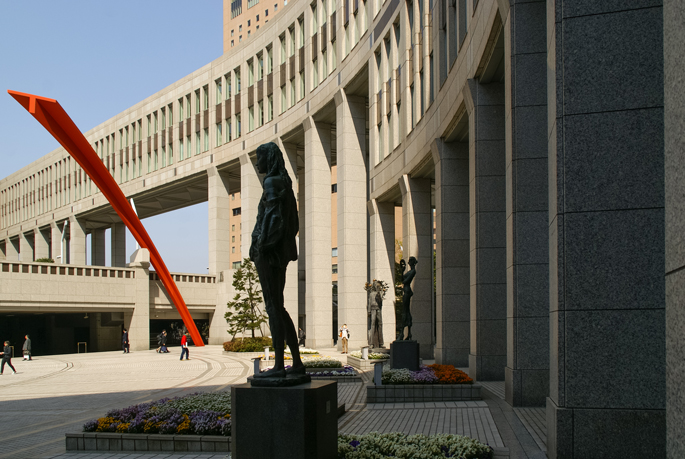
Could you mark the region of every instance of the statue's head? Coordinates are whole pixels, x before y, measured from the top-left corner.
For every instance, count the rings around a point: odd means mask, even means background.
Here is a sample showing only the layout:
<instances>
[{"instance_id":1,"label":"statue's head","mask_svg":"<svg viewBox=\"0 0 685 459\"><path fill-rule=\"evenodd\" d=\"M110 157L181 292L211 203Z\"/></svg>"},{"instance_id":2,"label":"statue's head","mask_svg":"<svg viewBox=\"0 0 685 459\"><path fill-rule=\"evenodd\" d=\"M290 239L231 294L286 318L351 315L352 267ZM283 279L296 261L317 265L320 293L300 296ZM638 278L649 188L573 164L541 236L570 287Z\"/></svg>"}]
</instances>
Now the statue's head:
<instances>
[{"instance_id":1,"label":"statue's head","mask_svg":"<svg viewBox=\"0 0 685 459\"><path fill-rule=\"evenodd\" d=\"M410 269L413 269L416 264L418 263L417 259L415 257L411 256L408 261L408 263L410 267Z\"/></svg>"},{"instance_id":2,"label":"statue's head","mask_svg":"<svg viewBox=\"0 0 685 459\"><path fill-rule=\"evenodd\" d=\"M285 166L282 153L277 144L270 142L260 145L257 149L257 168L259 172L268 176L280 174L280 170L285 170Z\"/></svg>"}]
</instances>

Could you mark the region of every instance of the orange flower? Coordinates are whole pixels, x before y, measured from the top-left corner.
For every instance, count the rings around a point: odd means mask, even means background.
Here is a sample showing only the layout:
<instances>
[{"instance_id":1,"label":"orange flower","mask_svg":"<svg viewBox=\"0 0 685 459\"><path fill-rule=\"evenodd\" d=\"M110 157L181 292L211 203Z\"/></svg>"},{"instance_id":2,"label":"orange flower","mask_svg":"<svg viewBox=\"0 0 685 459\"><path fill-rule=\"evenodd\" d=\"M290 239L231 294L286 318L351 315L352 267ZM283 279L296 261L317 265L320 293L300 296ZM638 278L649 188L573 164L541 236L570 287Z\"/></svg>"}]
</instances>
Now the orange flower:
<instances>
[{"instance_id":1,"label":"orange flower","mask_svg":"<svg viewBox=\"0 0 685 459\"><path fill-rule=\"evenodd\" d=\"M434 370L435 374L438 378L438 384L470 384L474 382L467 374L451 365L447 365L434 364L427 366Z\"/></svg>"}]
</instances>

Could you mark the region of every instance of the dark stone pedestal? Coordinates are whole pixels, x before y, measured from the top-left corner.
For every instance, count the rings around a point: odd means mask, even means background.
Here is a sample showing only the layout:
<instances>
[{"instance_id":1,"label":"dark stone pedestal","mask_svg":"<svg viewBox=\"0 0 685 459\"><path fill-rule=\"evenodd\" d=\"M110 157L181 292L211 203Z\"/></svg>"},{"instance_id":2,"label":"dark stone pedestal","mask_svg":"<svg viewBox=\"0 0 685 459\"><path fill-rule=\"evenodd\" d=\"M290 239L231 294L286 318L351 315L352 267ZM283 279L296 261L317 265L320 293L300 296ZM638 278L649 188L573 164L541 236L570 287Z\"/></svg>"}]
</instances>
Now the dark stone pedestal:
<instances>
[{"instance_id":1,"label":"dark stone pedestal","mask_svg":"<svg viewBox=\"0 0 685 459\"><path fill-rule=\"evenodd\" d=\"M232 429L231 451L233 459L336 459L337 453L337 385L335 381L316 380L293 387L254 387L248 383L231 387Z\"/></svg>"},{"instance_id":2,"label":"dark stone pedestal","mask_svg":"<svg viewBox=\"0 0 685 459\"><path fill-rule=\"evenodd\" d=\"M390 364L393 369L405 368L416 372L419 368L419 363L420 347L418 342L413 340L405 341L407 340L397 341L398 340L391 342L390 351L391 355Z\"/></svg>"}]
</instances>

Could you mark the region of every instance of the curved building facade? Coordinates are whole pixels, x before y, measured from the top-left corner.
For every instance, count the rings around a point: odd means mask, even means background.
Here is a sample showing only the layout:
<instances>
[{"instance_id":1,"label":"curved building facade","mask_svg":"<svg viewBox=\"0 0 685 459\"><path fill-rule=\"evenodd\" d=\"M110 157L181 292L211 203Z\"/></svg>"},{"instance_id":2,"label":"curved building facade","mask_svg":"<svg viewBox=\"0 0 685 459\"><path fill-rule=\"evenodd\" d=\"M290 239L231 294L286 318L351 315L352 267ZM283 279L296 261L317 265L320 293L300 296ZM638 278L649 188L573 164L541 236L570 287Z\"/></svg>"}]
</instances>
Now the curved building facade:
<instances>
[{"instance_id":1,"label":"curved building facade","mask_svg":"<svg viewBox=\"0 0 685 459\"><path fill-rule=\"evenodd\" d=\"M420 342L422 358L466 368L476 381L505 381L506 401L513 406L547 406L548 457L637 457L640 450L662 458L666 453L666 337L664 117L664 46L664 13L660 3L628 7L580 1L428 0L293 0L249 39L235 44L226 54L84 134L143 218L206 201L209 208L209 276L175 274L192 313L208 320L211 343L226 340L223 318L233 264L248 250L261 188L255 165L256 147L275 140L285 154L298 199L300 217L299 260L289 268L285 307L306 326L308 347L330 346L333 326L331 256L337 256L337 322L352 329L351 347L365 345L367 323L365 281L394 279L396 239L400 239L404 256L418 259L412 304L414 338ZM140 262L127 267L124 228L103 196L61 148L0 181L1 280L16 286L0 294L1 311L80 311L123 312L123 321L144 334L153 314L174 314L154 278ZM104 231L111 228L112 277L126 287L107 303L91 295L63 304L56 297L73 295L72 289L31 286L48 284L51 268L85 276L88 249L94 265L104 264ZM383 309L386 341L395 335L395 314L390 306ZM61 252L66 265L45 267L34 260Z\"/></svg>"}]
</instances>

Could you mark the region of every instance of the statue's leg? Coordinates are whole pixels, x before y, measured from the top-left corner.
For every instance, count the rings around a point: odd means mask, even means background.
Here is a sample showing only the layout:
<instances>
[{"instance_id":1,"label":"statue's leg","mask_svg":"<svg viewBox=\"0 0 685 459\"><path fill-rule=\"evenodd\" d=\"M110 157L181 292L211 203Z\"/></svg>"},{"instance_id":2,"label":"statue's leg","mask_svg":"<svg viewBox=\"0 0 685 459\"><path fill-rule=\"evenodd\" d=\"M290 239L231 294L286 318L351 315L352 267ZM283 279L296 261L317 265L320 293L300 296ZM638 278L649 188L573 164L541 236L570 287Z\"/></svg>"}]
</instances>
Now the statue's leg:
<instances>
[{"instance_id":1,"label":"statue's leg","mask_svg":"<svg viewBox=\"0 0 685 459\"><path fill-rule=\"evenodd\" d=\"M384 347L383 329L382 312L381 310L377 310L376 315L377 319L376 324L378 328L378 343L380 348Z\"/></svg>"},{"instance_id":2,"label":"statue's leg","mask_svg":"<svg viewBox=\"0 0 685 459\"><path fill-rule=\"evenodd\" d=\"M284 342L282 322L276 301L278 301L278 282L273 275L273 271L267 261L256 260L255 265L257 269L262 289L266 312L268 314L275 356L274 365L272 369L254 376L257 377L285 377L286 374L284 366ZM282 287L281 289L281 299L282 297Z\"/></svg>"}]
</instances>

